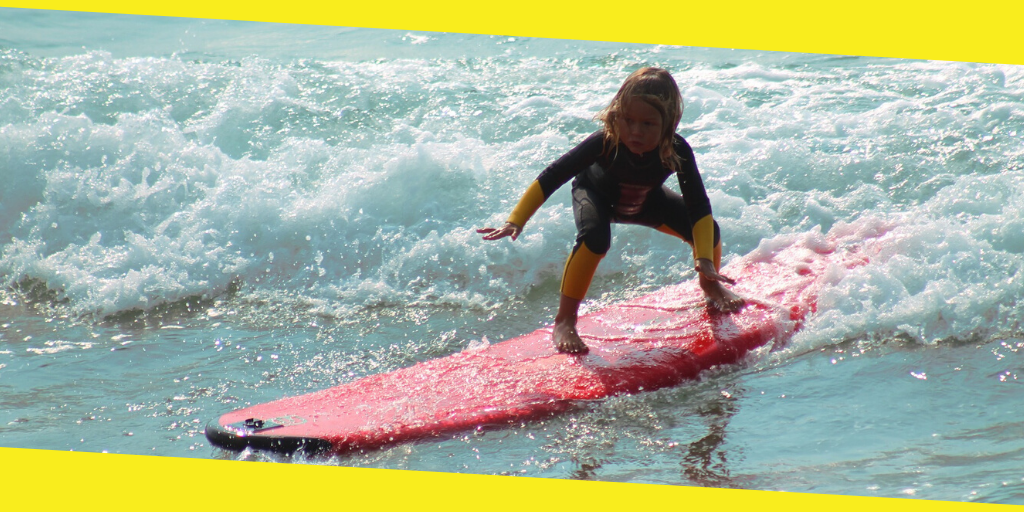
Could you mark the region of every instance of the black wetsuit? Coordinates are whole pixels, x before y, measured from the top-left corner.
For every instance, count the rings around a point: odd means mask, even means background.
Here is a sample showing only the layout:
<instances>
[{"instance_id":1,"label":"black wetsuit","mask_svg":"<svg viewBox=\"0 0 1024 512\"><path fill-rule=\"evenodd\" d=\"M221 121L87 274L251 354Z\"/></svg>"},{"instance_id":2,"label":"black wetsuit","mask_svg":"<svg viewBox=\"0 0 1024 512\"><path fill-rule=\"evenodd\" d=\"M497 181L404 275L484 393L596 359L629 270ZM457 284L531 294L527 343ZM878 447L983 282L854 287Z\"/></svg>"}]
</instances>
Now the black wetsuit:
<instances>
[{"instance_id":1,"label":"black wetsuit","mask_svg":"<svg viewBox=\"0 0 1024 512\"><path fill-rule=\"evenodd\" d=\"M676 172L682 196L666 187L664 183L673 172L663 165L656 150L640 156L634 154L622 143L608 154L604 150L604 131L597 131L542 171L536 180L546 198L569 180L575 177L572 187L573 207L578 232L576 246L585 243L589 250L597 254L604 254L610 247L610 222L645 225L655 228L666 226L688 242L693 243L692 231L694 223L711 214L711 206L695 162L693 151L684 138L675 134L674 147L682 163L680 170ZM718 245L720 236L718 225L714 223L714 245Z\"/></svg>"}]
</instances>

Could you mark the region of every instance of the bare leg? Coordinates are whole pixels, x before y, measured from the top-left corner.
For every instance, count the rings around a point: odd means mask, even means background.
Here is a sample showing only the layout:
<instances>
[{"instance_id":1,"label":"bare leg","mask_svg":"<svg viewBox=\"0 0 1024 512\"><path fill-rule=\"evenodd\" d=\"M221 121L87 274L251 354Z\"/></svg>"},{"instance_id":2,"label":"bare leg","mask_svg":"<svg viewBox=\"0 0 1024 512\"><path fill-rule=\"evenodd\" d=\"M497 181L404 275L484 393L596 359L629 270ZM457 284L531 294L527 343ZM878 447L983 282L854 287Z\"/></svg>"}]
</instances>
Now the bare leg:
<instances>
[{"instance_id":1,"label":"bare leg","mask_svg":"<svg viewBox=\"0 0 1024 512\"><path fill-rule=\"evenodd\" d=\"M737 311L744 306L745 301L742 297L725 287L723 283L709 279L698 273L700 286L704 293L706 301L713 307L724 313L729 313Z\"/></svg>"},{"instance_id":2,"label":"bare leg","mask_svg":"<svg viewBox=\"0 0 1024 512\"><path fill-rule=\"evenodd\" d=\"M573 354L584 354L590 351L580 337L576 329L576 324L578 316L578 309L582 300L572 298L562 294L560 298L559 306L552 332L552 339L558 352Z\"/></svg>"}]
</instances>

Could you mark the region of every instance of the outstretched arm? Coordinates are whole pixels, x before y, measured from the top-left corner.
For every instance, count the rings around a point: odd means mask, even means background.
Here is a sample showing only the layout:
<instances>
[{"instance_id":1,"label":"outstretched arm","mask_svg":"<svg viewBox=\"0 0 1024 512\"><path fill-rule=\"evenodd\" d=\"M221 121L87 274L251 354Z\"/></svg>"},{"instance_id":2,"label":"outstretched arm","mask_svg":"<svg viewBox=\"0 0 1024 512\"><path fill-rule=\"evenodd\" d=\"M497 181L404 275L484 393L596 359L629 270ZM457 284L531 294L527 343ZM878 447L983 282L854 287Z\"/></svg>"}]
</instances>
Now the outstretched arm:
<instances>
[{"instance_id":1,"label":"outstretched arm","mask_svg":"<svg viewBox=\"0 0 1024 512\"><path fill-rule=\"evenodd\" d=\"M592 164L596 159L603 147L603 131L597 131L546 168L529 186L513 210L505 224L500 228L485 227L476 231L484 235L483 240L496 240L506 237L516 240L527 222L553 192Z\"/></svg>"},{"instance_id":2,"label":"outstretched arm","mask_svg":"<svg viewBox=\"0 0 1024 512\"><path fill-rule=\"evenodd\" d=\"M486 227L481 229L477 229L477 233L484 234L483 240L497 240L506 237L511 237L514 242L521 233L526 221L530 218L543 203L546 198L538 182L534 181L520 200L505 224L499 228Z\"/></svg>"}]
</instances>

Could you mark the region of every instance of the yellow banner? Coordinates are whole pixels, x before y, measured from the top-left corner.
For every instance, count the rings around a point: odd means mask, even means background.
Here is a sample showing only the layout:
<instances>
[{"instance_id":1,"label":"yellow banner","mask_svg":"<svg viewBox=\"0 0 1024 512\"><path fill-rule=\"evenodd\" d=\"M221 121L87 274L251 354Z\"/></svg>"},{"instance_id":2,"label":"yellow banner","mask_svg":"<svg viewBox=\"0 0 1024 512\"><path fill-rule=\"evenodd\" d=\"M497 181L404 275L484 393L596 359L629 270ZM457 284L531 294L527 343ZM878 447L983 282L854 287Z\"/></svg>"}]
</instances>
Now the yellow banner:
<instances>
[{"instance_id":1,"label":"yellow banner","mask_svg":"<svg viewBox=\"0 0 1024 512\"><path fill-rule=\"evenodd\" d=\"M438 2L395 1L387 2L310 2L282 4L268 1L170 2L165 4L116 0L0 0L0 6L29 8L311 24L644 43L708 47L1016 64L1024 64L1024 50L1017 26L1024 17L1024 3L983 1L961 4L868 0L857 2L784 1L674 2L648 8L634 2L602 2L526 0L509 3L450 0Z\"/></svg>"},{"instance_id":2,"label":"yellow banner","mask_svg":"<svg viewBox=\"0 0 1024 512\"><path fill-rule=\"evenodd\" d=\"M487 510L520 512L524 510L756 510L760 511L845 510L899 511L1016 510L1014 506L990 505L866 497L852 497L760 491L474 475L308 465L190 459L0 448L0 460L4 468L5 510L113 510L178 511L191 508L206 510Z\"/></svg>"}]
</instances>

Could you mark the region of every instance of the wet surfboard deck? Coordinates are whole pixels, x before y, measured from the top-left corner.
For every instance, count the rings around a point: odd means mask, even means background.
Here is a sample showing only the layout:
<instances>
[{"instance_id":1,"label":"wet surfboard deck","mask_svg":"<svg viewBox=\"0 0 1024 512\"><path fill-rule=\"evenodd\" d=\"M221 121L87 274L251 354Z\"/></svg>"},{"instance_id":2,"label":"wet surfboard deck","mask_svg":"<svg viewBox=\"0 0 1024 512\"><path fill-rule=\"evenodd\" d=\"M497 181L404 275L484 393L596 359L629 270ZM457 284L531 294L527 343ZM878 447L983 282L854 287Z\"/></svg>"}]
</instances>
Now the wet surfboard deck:
<instances>
[{"instance_id":1,"label":"wet surfboard deck","mask_svg":"<svg viewBox=\"0 0 1024 512\"><path fill-rule=\"evenodd\" d=\"M697 378L699 373L713 367L734 363L753 349L788 339L816 307L817 295L826 279L840 271L867 263L867 257L859 244L841 246L821 237L815 244L803 240L776 251L759 250L735 261L722 271L737 281L733 289L749 300L741 311L725 315L707 307L695 279L636 299L608 306L580 317L577 328L590 350L586 355L564 355L553 350L550 326L507 341L474 348L391 372L374 375L309 394L282 399L229 412L207 424L206 435L213 445L238 451L247 447L284 452L302 451L317 453L364 449L477 428L533 419L564 411L578 401L653 390Z\"/></svg>"}]
</instances>

